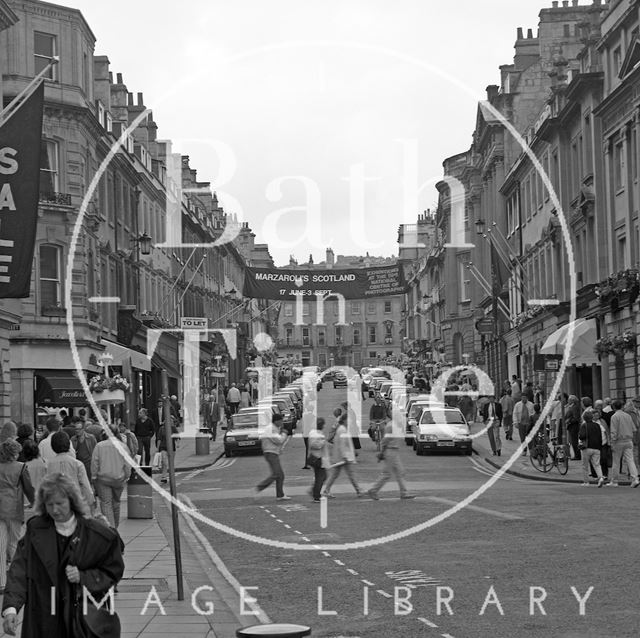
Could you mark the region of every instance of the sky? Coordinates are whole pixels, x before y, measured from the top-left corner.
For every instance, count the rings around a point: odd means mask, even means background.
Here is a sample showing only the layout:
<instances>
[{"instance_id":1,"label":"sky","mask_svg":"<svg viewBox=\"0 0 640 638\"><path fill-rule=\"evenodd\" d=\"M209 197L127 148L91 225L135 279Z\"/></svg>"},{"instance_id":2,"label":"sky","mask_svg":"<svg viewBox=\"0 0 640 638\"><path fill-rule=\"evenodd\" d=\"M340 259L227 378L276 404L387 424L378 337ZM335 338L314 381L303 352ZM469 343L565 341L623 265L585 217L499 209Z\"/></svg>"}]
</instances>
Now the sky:
<instances>
[{"instance_id":1,"label":"sky","mask_svg":"<svg viewBox=\"0 0 640 638\"><path fill-rule=\"evenodd\" d=\"M190 156L190 166L198 171L198 181L210 181L226 211L249 223L259 243L267 243L277 266L287 265L291 254L302 264L312 255L315 262L322 261L329 246L339 255L397 255L397 233L400 223L415 223L418 214L437 205L436 183L443 177L442 160L470 148L478 101L486 98L486 85L499 84L499 65L512 63L517 27L537 29L539 10L550 7L552 0L457 0L187 0L182 3L146 0L67 0L59 3L81 10L97 39L95 53L108 56L112 73L121 73L130 93L143 93L146 107L152 108L160 139L172 139L174 152Z\"/></svg>"}]
</instances>

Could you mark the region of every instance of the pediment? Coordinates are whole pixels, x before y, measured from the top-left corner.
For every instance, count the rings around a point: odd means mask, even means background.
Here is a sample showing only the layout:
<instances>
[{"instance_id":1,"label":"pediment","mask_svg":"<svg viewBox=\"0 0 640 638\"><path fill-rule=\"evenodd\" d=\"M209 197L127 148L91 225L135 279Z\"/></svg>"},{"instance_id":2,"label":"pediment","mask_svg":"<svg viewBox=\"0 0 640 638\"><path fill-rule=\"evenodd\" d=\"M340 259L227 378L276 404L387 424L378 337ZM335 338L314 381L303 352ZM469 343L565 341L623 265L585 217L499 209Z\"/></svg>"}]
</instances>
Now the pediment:
<instances>
[{"instance_id":1,"label":"pediment","mask_svg":"<svg viewBox=\"0 0 640 638\"><path fill-rule=\"evenodd\" d=\"M618 76L621 80L637 67L640 62L640 42L637 36L629 46L621 67Z\"/></svg>"}]
</instances>

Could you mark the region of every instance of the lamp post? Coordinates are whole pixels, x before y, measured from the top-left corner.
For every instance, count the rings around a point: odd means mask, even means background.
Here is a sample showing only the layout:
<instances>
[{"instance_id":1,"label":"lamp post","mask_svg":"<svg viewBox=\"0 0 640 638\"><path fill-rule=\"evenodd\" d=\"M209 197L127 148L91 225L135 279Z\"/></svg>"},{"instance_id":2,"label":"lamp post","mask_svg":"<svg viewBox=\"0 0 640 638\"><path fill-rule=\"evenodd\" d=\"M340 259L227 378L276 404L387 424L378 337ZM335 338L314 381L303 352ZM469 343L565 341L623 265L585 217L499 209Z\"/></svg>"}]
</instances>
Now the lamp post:
<instances>
[{"instance_id":1,"label":"lamp post","mask_svg":"<svg viewBox=\"0 0 640 638\"><path fill-rule=\"evenodd\" d=\"M486 225L484 220L483 219L479 219L475 221L476 230L476 234L480 236L484 235Z\"/></svg>"},{"instance_id":2,"label":"lamp post","mask_svg":"<svg viewBox=\"0 0 640 638\"><path fill-rule=\"evenodd\" d=\"M145 230L139 237L131 239L131 243L136 245L139 249L141 254L146 256L150 255L151 251L152 243L152 239Z\"/></svg>"}]
</instances>

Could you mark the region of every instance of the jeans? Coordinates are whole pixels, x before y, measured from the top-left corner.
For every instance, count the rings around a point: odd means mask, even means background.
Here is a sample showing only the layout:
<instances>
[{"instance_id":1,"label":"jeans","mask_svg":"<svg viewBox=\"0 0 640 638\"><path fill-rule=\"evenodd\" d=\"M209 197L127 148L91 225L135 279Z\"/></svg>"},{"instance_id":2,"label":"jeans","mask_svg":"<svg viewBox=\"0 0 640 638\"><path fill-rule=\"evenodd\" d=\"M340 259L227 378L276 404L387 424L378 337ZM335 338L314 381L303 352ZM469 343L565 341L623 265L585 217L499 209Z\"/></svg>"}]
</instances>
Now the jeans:
<instances>
[{"instance_id":1,"label":"jeans","mask_svg":"<svg viewBox=\"0 0 640 638\"><path fill-rule=\"evenodd\" d=\"M527 423L518 423L518 431L521 443L525 441L529 427ZM524 454L526 454L526 449L525 447Z\"/></svg>"},{"instance_id":2,"label":"jeans","mask_svg":"<svg viewBox=\"0 0 640 638\"><path fill-rule=\"evenodd\" d=\"M312 488L312 495L315 500L320 499L322 487L326 479L327 474L326 469L322 467L322 459L318 457L310 457L310 462L314 472L314 482Z\"/></svg>"},{"instance_id":3,"label":"jeans","mask_svg":"<svg viewBox=\"0 0 640 638\"><path fill-rule=\"evenodd\" d=\"M619 478L620 466L621 459L623 458L628 467L629 472L633 481L638 480L638 471L633 456L633 442L630 440L626 440L612 443L613 459L612 483L617 483Z\"/></svg>"},{"instance_id":4,"label":"jeans","mask_svg":"<svg viewBox=\"0 0 640 638\"><path fill-rule=\"evenodd\" d=\"M582 451L583 476L583 480L585 483L589 483L590 463L591 462L596 473L598 479L603 477L600 461L601 451L596 449L588 448Z\"/></svg>"},{"instance_id":5,"label":"jeans","mask_svg":"<svg viewBox=\"0 0 640 638\"><path fill-rule=\"evenodd\" d=\"M342 464L335 467L333 469L330 477L326 484L325 493L329 493L333 484L341 472L342 469L344 468L351 483L355 490L359 495L362 491L356 480L353 467L355 463L347 461Z\"/></svg>"},{"instance_id":6,"label":"jeans","mask_svg":"<svg viewBox=\"0 0 640 638\"><path fill-rule=\"evenodd\" d=\"M573 450L574 459L579 460L581 457L581 451L579 447L578 432L579 434L579 426L575 425L567 426L567 432L569 441Z\"/></svg>"},{"instance_id":7,"label":"jeans","mask_svg":"<svg viewBox=\"0 0 640 638\"><path fill-rule=\"evenodd\" d=\"M116 486L107 484L102 482L98 479L96 482L96 489L100 502L100 508L102 513L107 519L112 527L117 529L120 519L120 502L122 494L124 488L124 484Z\"/></svg>"},{"instance_id":8,"label":"jeans","mask_svg":"<svg viewBox=\"0 0 640 638\"><path fill-rule=\"evenodd\" d=\"M305 450L304 467L307 467L309 464L308 460L309 456L309 437L303 437L304 444L305 446Z\"/></svg>"},{"instance_id":9,"label":"jeans","mask_svg":"<svg viewBox=\"0 0 640 638\"><path fill-rule=\"evenodd\" d=\"M400 461L398 449L391 449L387 448L383 462L384 466L381 475L369 491L375 495L385 483L393 476L397 482L400 489L401 496L407 494L408 490L404 480L404 470Z\"/></svg>"},{"instance_id":10,"label":"jeans","mask_svg":"<svg viewBox=\"0 0 640 638\"><path fill-rule=\"evenodd\" d=\"M513 431L513 422L512 415L503 415L502 421L502 425L504 429L506 438L509 439L512 437Z\"/></svg>"},{"instance_id":11,"label":"jeans","mask_svg":"<svg viewBox=\"0 0 640 638\"><path fill-rule=\"evenodd\" d=\"M141 455L141 464L146 466L150 465L151 455L150 449L151 441L152 436L137 436L139 454Z\"/></svg>"},{"instance_id":12,"label":"jeans","mask_svg":"<svg viewBox=\"0 0 640 638\"><path fill-rule=\"evenodd\" d=\"M284 496L283 485L285 476L280 463L280 455L269 452L265 452L264 457L270 467L271 475L259 483L257 487L258 491L262 491L272 483L275 481L276 485L276 496L280 497Z\"/></svg>"},{"instance_id":13,"label":"jeans","mask_svg":"<svg viewBox=\"0 0 640 638\"><path fill-rule=\"evenodd\" d=\"M488 428L487 432L491 448L493 453L501 451L500 423L500 422L494 419L494 420Z\"/></svg>"},{"instance_id":14,"label":"jeans","mask_svg":"<svg viewBox=\"0 0 640 638\"><path fill-rule=\"evenodd\" d=\"M13 558L20 535L21 530L23 525L21 521L0 519L0 587L5 587L6 583L7 567L7 561Z\"/></svg>"}]
</instances>

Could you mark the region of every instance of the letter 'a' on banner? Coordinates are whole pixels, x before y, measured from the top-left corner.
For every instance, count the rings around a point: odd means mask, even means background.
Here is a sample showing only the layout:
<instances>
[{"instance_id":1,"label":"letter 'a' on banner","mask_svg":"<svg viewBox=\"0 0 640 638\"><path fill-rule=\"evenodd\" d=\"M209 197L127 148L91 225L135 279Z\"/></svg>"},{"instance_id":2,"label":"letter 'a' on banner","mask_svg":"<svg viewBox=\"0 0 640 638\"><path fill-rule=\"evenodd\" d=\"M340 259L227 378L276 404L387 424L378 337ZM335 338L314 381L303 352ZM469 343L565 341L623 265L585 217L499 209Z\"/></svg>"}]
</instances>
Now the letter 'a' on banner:
<instances>
[{"instance_id":1,"label":"letter 'a' on banner","mask_svg":"<svg viewBox=\"0 0 640 638\"><path fill-rule=\"evenodd\" d=\"M0 298L29 298L33 258L36 235L39 194L40 160L43 115L44 81L41 82L8 117L0 127Z\"/></svg>"}]
</instances>

